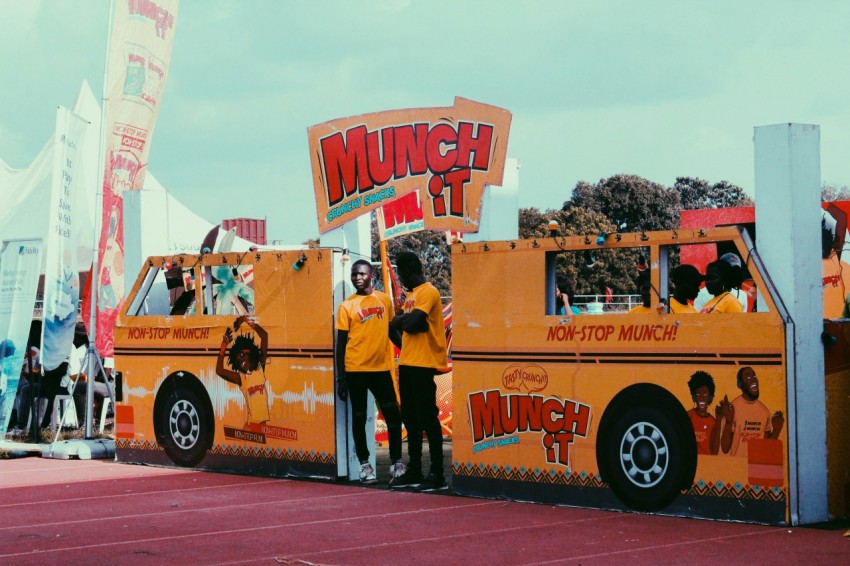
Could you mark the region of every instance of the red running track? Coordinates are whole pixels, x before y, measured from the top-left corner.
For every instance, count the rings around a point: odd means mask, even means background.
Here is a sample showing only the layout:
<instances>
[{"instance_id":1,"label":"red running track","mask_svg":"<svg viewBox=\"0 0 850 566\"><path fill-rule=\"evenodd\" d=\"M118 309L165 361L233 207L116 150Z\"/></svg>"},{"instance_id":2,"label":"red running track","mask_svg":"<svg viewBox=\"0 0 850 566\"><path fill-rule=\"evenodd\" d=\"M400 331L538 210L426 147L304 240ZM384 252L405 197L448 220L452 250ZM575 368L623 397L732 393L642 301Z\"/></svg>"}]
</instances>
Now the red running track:
<instances>
[{"instance_id":1,"label":"red running track","mask_svg":"<svg viewBox=\"0 0 850 566\"><path fill-rule=\"evenodd\" d=\"M783 528L520 503L376 489L356 485L252 477L131 465L99 460L57 460L32 458L0 460L0 564L94 564L109 560L121 564L383 564L586 564L799 564L803 563L850 564L850 538L844 537L844 529Z\"/></svg>"}]
</instances>

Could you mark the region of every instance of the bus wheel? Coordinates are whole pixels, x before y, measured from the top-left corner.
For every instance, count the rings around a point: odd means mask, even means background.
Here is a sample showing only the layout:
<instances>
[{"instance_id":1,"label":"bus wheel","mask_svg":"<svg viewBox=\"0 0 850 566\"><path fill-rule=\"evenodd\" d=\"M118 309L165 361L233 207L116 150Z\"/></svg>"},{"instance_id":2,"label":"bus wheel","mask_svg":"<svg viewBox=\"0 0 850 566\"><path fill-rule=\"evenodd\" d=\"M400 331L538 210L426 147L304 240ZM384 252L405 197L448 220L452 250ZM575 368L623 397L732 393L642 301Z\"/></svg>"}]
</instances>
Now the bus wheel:
<instances>
[{"instance_id":1,"label":"bus wheel","mask_svg":"<svg viewBox=\"0 0 850 566\"><path fill-rule=\"evenodd\" d=\"M681 405L670 403L662 398L652 404L634 405L607 416L613 419L601 425L597 452L603 477L620 500L633 509L644 511L657 511L667 506L686 488L692 484L696 469L696 445L693 429Z\"/></svg>"},{"instance_id":2,"label":"bus wheel","mask_svg":"<svg viewBox=\"0 0 850 566\"><path fill-rule=\"evenodd\" d=\"M209 425L212 420L212 415L206 414L208 410L196 392L188 388L176 388L170 392L160 405L156 417L159 421L159 435L158 440L171 460L179 466L192 467L196 465L203 459L212 443L213 429Z\"/></svg>"}]
</instances>

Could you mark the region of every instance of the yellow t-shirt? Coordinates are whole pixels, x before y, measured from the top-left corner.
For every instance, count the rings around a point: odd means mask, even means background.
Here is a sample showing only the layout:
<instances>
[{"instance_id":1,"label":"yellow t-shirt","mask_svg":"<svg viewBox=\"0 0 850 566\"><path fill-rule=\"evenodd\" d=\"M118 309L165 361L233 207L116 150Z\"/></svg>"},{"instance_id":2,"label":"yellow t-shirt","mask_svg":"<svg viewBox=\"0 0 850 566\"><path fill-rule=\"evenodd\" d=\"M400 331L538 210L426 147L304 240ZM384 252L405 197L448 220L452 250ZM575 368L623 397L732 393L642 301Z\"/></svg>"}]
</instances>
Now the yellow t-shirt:
<instances>
[{"instance_id":1,"label":"yellow t-shirt","mask_svg":"<svg viewBox=\"0 0 850 566\"><path fill-rule=\"evenodd\" d=\"M423 311L427 315L428 330L420 333L403 333L402 346L399 362L400 365L431 368L442 368L448 365L445 334L444 320L442 312L442 304L438 290L428 281L414 288L407 297L404 306L404 312L408 313L415 309Z\"/></svg>"},{"instance_id":2,"label":"yellow t-shirt","mask_svg":"<svg viewBox=\"0 0 850 566\"><path fill-rule=\"evenodd\" d=\"M268 421L270 417L268 403L268 396L265 384L265 377L262 371L256 371L246 374L240 373L241 379L241 384L240 388L245 396L248 409L248 423L260 423Z\"/></svg>"},{"instance_id":3,"label":"yellow t-shirt","mask_svg":"<svg viewBox=\"0 0 850 566\"><path fill-rule=\"evenodd\" d=\"M743 308L739 300L728 292L726 292L713 298L705 304L700 312L703 313L743 313Z\"/></svg>"},{"instance_id":4,"label":"yellow t-shirt","mask_svg":"<svg viewBox=\"0 0 850 566\"><path fill-rule=\"evenodd\" d=\"M748 450L747 442L752 439L762 439L766 437L766 433L772 431L771 424L771 413L760 400L748 401L742 395L731 401L735 411L732 445L730 452L730 456L747 456Z\"/></svg>"},{"instance_id":5,"label":"yellow t-shirt","mask_svg":"<svg viewBox=\"0 0 850 566\"><path fill-rule=\"evenodd\" d=\"M339 307L337 315L336 328L348 332L348 339L345 356L345 370L353 372L393 370L394 360L392 345L388 336L389 322L394 313L391 297L382 292L375 290L369 295L359 295L355 293L347 298Z\"/></svg>"},{"instance_id":6,"label":"yellow t-shirt","mask_svg":"<svg viewBox=\"0 0 850 566\"><path fill-rule=\"evenodd\" d=\"M656 313L655 309L651 307L647 307L643 305L639 305L634 307L627 312L630 314L641 314Z\"/></svg>"},{"instance_id":7,"label":"yellow t-shirt","mask_svg":"<svg viewBox=\"0 0 850 566\"><path fill-rule=\"evenodd\" d=\"M697 311L694 307L689 304L683 304L677 301L674 297L670 297L669 302L669 309L671 313L681 314L682 313L697 313Z\"/></svg>"}]
</instances>

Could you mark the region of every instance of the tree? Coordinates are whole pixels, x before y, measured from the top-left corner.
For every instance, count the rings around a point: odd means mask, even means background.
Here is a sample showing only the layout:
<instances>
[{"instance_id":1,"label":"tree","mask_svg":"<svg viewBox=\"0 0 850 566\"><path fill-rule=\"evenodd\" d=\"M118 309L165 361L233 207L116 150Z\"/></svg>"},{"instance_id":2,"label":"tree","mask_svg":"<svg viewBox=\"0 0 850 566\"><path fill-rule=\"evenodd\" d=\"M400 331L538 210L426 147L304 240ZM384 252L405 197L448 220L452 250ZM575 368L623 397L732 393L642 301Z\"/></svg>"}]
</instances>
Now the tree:
<instances>
[{"instance_id":1,"label":"tree","mask_svg":"<svg viewBox=\"0 0 850 566\"><path fill-rule=\"evenodd\" d=\"M422 262L424 273L426 277L439 291L442 297L451 297L451 251L444 231L436 231L423 230L411 234L400 236L387 240L387 252L391 262L397 253L404 251L410 251L417 254ZM380 261L380 243L377 226L376 216L373 212L371 229L372 255L373 261ZM382 288L383 275L381 267L375 267L375 281L379 282L378 287Z\"/></svg>"},{"instance_id":2,"label":"tree","mask_svg":"<svg viewBox=\"0 0 850 566\"><path fill-rule=\"evenodd\" d=\"M582 252L566 252L557 254L557 274L566 276L574 282L577 294L583 295L603 294L608 286L617 293L632 293L636 291L637 259L642 251L635 249L617 250L597 248L588 251L592 258ZM519 237L524 239L549 238L549 220L558 221L558 232L560 236L585 235L595 240L600 233L613 234L616 230L614 224L601 213L574 205L567 210L547 210L542 212L537 208L519 209ZM589 265L588 258L597 260Z\"/></svg>"},{"instance_id":3,"label":"tree","mask_svg":"<svg viewBox=\"0 0 850 566\"><path fill-rule=\"evenodd\" d=\"M839 186L832 184L823 183L822 187L821 196L821 201L829 201L850 200L850 189L845 185Z\"/></svg>"},{"instance_id":4,"label":"tree","mask_svg":"<svg viewBox=\"0 0 850 566\"><path fill-rule=\"evenodd\" d=\"M620 232L632 232L644 230L664 230L678 227L681 206L678 193L661 185L635 175L625 175L621 174L604 179L595 184L580 181L573 190L572 198L564 203L563 210L568 210L573 207L579 207L601 213L617 227Z\"/></svg>"},{"instance_id":5,"label":"tree","mask_svg":"<svg viewBox=\"0 0 850 566\"><path fill-rule=\"evenodd\" d=\"M692 177L677 177L672 190L678 193L683 210L723 208L742 206L751 206L754 202L741 188L726 181L720 181L711 185L703 179Z\"/></svg>"}]
</instances>

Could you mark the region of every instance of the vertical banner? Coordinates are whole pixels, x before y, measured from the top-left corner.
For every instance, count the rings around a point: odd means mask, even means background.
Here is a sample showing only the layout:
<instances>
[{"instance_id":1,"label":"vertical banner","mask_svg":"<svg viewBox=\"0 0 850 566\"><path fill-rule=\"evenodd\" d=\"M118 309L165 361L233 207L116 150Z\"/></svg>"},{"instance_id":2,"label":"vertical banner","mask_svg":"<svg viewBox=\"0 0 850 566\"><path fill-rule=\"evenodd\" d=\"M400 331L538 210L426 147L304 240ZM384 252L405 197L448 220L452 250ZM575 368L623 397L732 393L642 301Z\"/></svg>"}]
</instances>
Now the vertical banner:
<instances>
[{"instance_id":1,"label":"vertical banner","mask_svg":"<svg viewBox=\"0 0 850 566\"><path fill-rule=\"evenodd\" d=\"M65 360L72 346L80 296L80 266L77 260L77 249L82 243L83 227L75 220L77 211L86 205L81 149L83 145L88 123L68 109L60 107L57 111L53 174L49 226L47 237L44 288L43 335L41 345L42 364L45 370L55 369Z\"/></svg>"},{"instance_id":2,"label":"vertical banner","mask_svg":"<svg viewBox=\"0 0 850 566\"><path fill-rule=\"evenodd\" d=\"M7 429L13 404L16 394L34 310L38 282L41 269L42 243L40 239L4 241L0 250L0 334L3 338L0 342L0 428L0 437L4 436Z\"/></svg>"},{"instance_id":3,"label":"vertical banner","mask_svg":"<svg viewBox=\"0 0 850 566\"><path fill-rule=\"evenodd\" d=\"M91 299L97 301L96 346L102 356L113 356L113 325L125 298L124 276L123 191L142 189L154 127L167 77L177 17L178 0L115 0L111 25L105 89L104 149L105 153L101 231L98 249L97 295ZM139 266L130 266L133 271Z\"/></svg>"}]
</instances>

